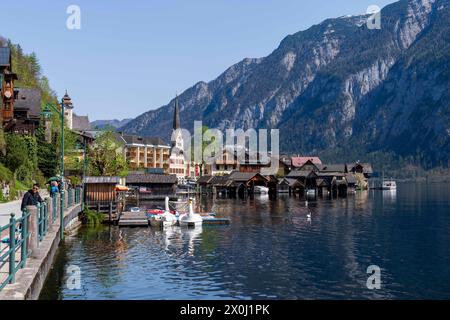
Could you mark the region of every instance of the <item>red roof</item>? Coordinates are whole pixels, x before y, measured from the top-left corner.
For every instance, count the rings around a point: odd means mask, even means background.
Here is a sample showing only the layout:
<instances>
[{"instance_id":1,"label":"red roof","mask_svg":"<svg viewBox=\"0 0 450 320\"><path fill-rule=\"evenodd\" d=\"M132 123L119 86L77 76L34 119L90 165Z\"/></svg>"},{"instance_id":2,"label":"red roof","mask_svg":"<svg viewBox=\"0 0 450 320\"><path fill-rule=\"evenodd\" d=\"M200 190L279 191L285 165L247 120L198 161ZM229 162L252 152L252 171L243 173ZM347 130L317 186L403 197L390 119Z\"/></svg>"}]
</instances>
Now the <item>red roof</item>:
<instances>
[{"instance_id":1,"label":"red roof","mask_svg":"<svg viewBox=\"0 0 450 320\"><path fill-rule=\"evenodd\" d=\"M300 167L304 165L307 161L311 161L313 164L317 165L321 165L322 163L319 157L292 157L291 159L293 167Z\"/></svg>"}]
</instances>

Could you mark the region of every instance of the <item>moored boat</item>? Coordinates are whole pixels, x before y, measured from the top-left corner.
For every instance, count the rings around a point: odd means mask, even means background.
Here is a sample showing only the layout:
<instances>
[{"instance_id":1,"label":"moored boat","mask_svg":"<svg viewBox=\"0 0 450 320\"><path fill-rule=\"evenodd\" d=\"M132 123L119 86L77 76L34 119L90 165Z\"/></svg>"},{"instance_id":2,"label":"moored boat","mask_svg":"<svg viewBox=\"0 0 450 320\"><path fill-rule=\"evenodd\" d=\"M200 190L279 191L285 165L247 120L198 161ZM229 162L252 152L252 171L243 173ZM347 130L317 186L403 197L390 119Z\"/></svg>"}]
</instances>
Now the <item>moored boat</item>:
<instances>
[{"instance_id":1,"label":"moored boat","mask_svg":"<svg viewBox=\"0 0 450 320\"><path fill-rule=\"evenodd\" d=\"M156 210L152 215L151 213L149 219L151 227L161 228L173 226L177 223L177 219L173 212L170 211L169 206L169 199L167 196L165 199L165 210L161 213L159 209L153 209Z\"/></svg>"},{"instance_id":2,"label":"moored boat","mask_svg":"<svg viewBox=\"0 0 450 320\"><path fill-rule=\"evenodd\" d=\"M382 190L396 190L397 188L396 181L392 180L384 180L381 187Z\"/></svg>"},{"instance_id":3,"label":"moored boat","mask_svg":"<svg viewBox=\"0 0 450 320\"><path fill-rule=\"evenodd\" d=\"M193 203L192 199L189 199L189 209L188 213L182 214L179 218L179 222L180 226L185 227L196 227L201 226L203 222L203 218L200 214L194 213L193 208Z\"/></svg>"},{"instance_id":4,"label":"moored boat","mask_svg":"<svg viewBox=\"0 0 450 320\"><path fill-rule=\"evenodd\" d=\"M269 192L269 188L262 186L255 186L254 189L254 193L257 194L267 194Z\"/></svg>"}]
</instances>

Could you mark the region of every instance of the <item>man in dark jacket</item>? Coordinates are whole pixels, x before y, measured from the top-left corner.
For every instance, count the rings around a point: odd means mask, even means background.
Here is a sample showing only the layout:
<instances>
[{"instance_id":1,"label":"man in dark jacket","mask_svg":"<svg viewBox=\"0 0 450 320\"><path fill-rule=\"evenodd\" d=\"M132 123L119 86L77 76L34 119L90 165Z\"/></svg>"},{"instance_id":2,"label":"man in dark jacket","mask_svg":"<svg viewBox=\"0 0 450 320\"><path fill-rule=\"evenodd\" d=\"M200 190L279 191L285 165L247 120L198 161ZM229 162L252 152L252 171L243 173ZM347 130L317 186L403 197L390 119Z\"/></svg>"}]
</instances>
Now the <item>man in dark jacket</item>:
<instances>
[{"instance_id":1,"label":"man in dark jacket","mask_svg":"<svg viewBox=\"0 0 450 320\"><path fill-rule=\"evenodd\" d=\"M32 205L36 205L39 203L43 202L43 200L39 194L39 186L38 184L34 184L31 190L30 190L26 193L25 194L22 201L21 208L22 212L26 207L27 206Z\"/></svg>"}]
</instances>

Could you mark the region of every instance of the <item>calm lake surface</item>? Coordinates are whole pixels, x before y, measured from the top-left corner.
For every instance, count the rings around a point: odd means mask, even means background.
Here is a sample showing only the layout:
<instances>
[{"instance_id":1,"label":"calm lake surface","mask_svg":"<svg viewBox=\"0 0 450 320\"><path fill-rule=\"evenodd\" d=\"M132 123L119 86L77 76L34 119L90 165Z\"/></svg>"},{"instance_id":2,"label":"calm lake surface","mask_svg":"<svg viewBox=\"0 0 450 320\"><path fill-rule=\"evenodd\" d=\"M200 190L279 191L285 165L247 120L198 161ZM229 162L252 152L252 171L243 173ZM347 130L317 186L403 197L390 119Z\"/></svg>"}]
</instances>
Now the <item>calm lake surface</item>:
<instances>
[{"instance_id":1,"label":"calm lake surface","mask_svg":"<svg viewBox=\"0 0 450 320\"><path fill-rule=\"evenodd\" d=\"M270 201L266 196L257 196L253 199L200 199L201 207L232 219L230 226L204 226L198 230L174 228L170 230L156 231L149 228L122 228L105 226L95 229L83 228L76 236L68 237L59 251L56 263L46 282L40 299L450 299L450 184L405 184L399 183L397 192L376 191L360 192L343 199L308 201L313 217L309 222L306 216L308 212L304 200L286 195ZM367 267L374 264L381 268L381 290L367 290ZM81 271L81 289L71 290L67 288L67 267L77 265Z\"/></svg>"}]
</instances>

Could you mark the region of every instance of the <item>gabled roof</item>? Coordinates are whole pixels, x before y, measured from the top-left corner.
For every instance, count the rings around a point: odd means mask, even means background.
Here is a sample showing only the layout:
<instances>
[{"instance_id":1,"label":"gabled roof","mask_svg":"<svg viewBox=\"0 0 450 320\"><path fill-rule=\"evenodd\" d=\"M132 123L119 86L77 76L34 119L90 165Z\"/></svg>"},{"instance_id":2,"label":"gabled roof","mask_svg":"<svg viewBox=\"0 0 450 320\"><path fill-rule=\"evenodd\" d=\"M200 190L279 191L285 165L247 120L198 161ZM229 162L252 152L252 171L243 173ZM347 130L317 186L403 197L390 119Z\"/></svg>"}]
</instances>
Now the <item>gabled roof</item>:
<instances>
[{"instance_id":1,"label":"gabled roof","mask_svg":"<svg viewBox=\"0 0 450 320\"><path fill-rule=\"evenodd\" d=\"M216 186L225 186L228 181L229 175L225 175L223 176L214 176L213 179L211 179L209 183Z\"/></svg>"},{"instance_id":2,"label":"gabled roof","mask_svg":"<svg viewBox=\"0 0 450 320\"><path fill-rule=\"evenodd\" d=\"M147 174L143 173L141 174L129 174L126 178L126 184L141 183L145 183L166 184L175 184L177 181L177 176L175 175L153 174Z\"/></svg>"},{"instance_id":3,"label":"gabled roof","mask_svg":"<svg viewBox=\"0 0 450 320\"><path fill-rule=\"evenodd\" d=\"M213 178L213 176L205 175L201 176L201 177L197 179L197 183L200 184L204 183L202 184L209 183Z\"/></svg>"},{"instance_id":4,"label":"gabled roof","mask_svg":"<svg viewBox=\"0 0 450 320\"><path fill-rule=\"evenodd\" d=\"M234 181L237 182L246 182L250 180L256 176L259 176L266 180L269 180L266 178L258 173L244 172L232 171L234 172L230 173L229 179Z\"/></svg>"},{"instance_id":5,"label":"gabled roof","mask_svg":"<svg viewBox=\"0 0 450 320\"><path fill-rule=\"evenodd\" d=\"M363 169L363 173L367 173L369 174L373 173L372 165L369 163L360 163L356 162L358 163L351 163L347 165L349 171L351 171L357 166L361 166Z\"/></svg>"},{"instance_id":6,"label":"gabled roof","mask_svg":"<svg viewBox=\"0 0 450 320\"><path fill-rule=\"evenodd\" d=\"M311 157L305 156L307 157L292 157L291 160L292 166L296 167L300 167L304 165L307 161L311 161L313 164L318 165L322 164L322 163L319 157Z\"/></svg>"},{"instance_id":7,"label":"gabled roof","mask_svg":"<svg viewBox=\"0 0 450 320\"><path fill-rule=\"evenodd\" d=\"M114 176L111 177L107 176L102 176L96 177L92 176L88 176L83 179L83 183L87 183L94 184L98 183L99 184L116 184L120 183L120 177Z\"/></svg>"},{"instance_id":8,"label":"gabled roof","mask_svg":"<svg viewBox=\"0 0 450 320\"><path fill-rule=\"evenodd\" d=\"M317 178L319 179L316 179L316 185L319 187L324 187L329 186L329 181L325 179L321 178Z\"/></svg>"},{"instance_id":9,"label":"gabled roof","mask_svg":"<svg viewBox=\"0 0 450 320\"><path fill-rule=\"evenodd\" d=\"M82 131L87 131L91 130L91 125L88 116L79 116L74 113L72 117L72 129Z\"/></svg>"},{"instance_id":10,"label":"gabled roof","mask_svg":"<svg viewBox=\"0 0 450 320\"><path fill-rule=\"evenodd\" d=\"M17 98L15 101L14 106L15 110L19 110L28 111L28 117L35 117L39 118L41 111L41 90L34 88L17 88L16 86L15 91L17 91Z\"/></svg>"},{"instance_id":11,"label":"gabled roof","mask_svg":"<svg viewBox=\"0 0 450 320\"><path fill-rule=\"evenodd\" d=\"M322 177L341 177L345 176L345 174L344 172L332 171L327 171L323 172L319 172L318 171L317 176Z\"/></svg>"},{"instance_id":12,"label":"gabled roof","mask_svg":"<svg viewBox=\"0 0 450 320\"><path fill-rule=\"evenodd\" d=\"M308 170L294 170L290 172L286 177L291 178L306 178L311 176L317 176L317 175L314 171Z\"/></svg>"},{"instance_id":13,"label":"gabled roof","mask_svg":"<svg viewBox=\"0 0 450 320\"><path fill-rule=\"evenodd\" d=\"M292 178L284 178L278 183L281 184L286 184L290 186L291 187L301 186L303 185L299 180Z\"/></svg>"},{"instance_id":14,"label":"gabled roof","mask_svg":"<svg viewBox=\"0 0 450 320\"><path fill-rule=\"evenodd\" d=\"M346 165L344 164L322 164L319 168L320 172L340 172L344 173L346 170Z\"/></svg>"},{"instance_id":15,"label":"gabled roof","mask_svg":"<svg viewBox=\"0 0 450 320\"><path fill-rule=\"evenodd\" d=\"M152 145L156 146L159 145L163 145L168 146L164 141L164 140L159 137L145 137L134 135L121 135L122 139L124 140L126 144L133 144Z\"/></svg>"}]
</instances>

